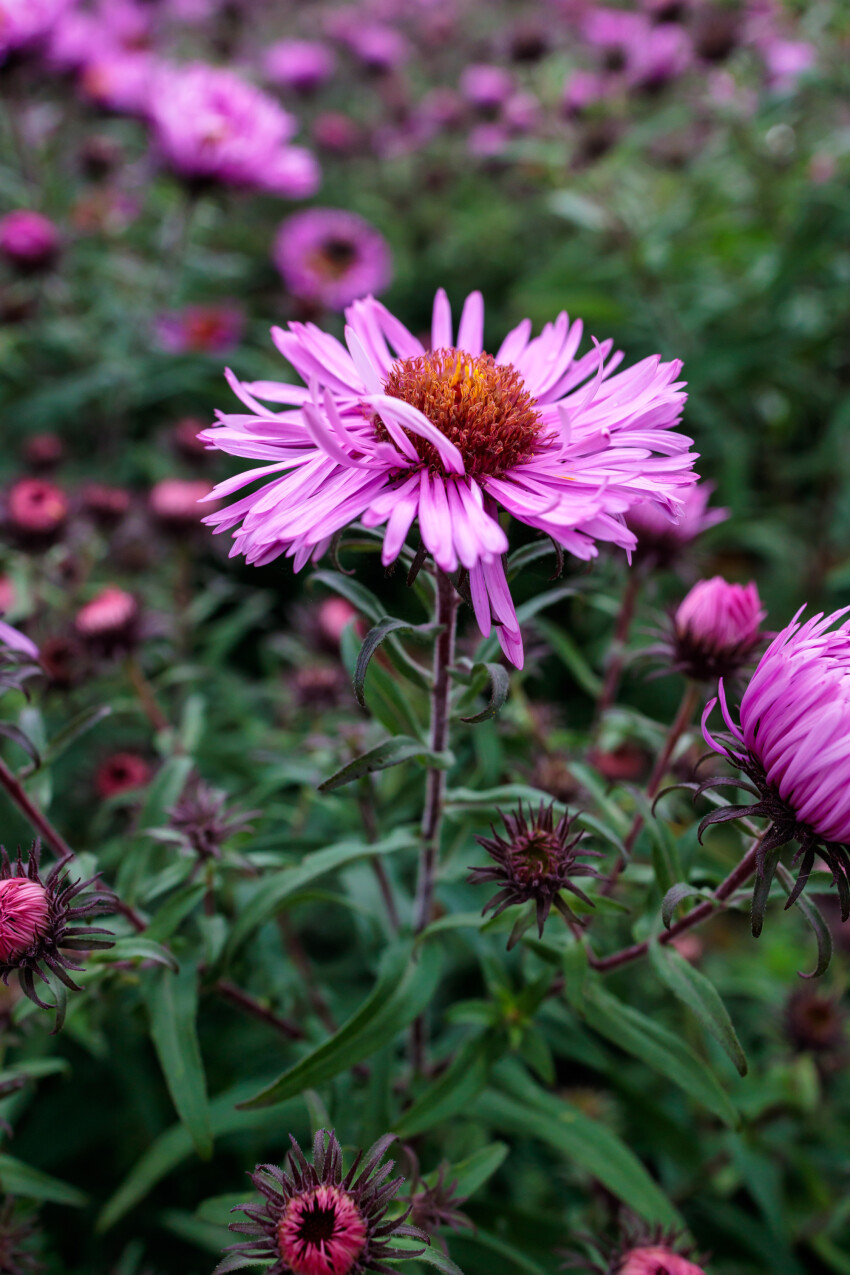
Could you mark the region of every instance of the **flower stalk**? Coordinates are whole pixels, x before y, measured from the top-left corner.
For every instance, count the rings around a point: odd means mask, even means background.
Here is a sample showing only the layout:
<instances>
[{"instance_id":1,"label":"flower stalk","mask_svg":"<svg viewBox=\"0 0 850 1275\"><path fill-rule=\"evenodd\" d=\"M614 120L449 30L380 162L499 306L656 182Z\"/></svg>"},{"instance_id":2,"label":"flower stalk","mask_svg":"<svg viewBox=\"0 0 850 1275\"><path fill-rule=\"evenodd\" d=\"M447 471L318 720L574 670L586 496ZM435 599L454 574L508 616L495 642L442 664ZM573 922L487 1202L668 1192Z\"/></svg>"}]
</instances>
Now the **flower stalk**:
<instances>
[{"instance_id":1,"label":"flower stalk","mask_svg":"<svg viewBox=\"0 0 850 1275\"><path fill-rule=\"evenodd\" d=\"M28 795L20 782L9 768L0 759L0 784L11 800L37 831L41 839L52 847L59 857L60 864L74 857L74 852L63 838L53 827L49 820Z\"/></svg>"},{"instance_id":2,"label":"flower stalk","mask_svg":"<svg viewBox=\"0 0 850 1275\"><path fill-rule=\"evenodd\" d=\"M447 748L449 736L450 669L454 662L458 602L458 596L450 579L444 572L436 570L436 623L441 627L436 639L434 654L429 746L432 753L440 753ZM415 932L420 934L430 920L443 814L446 774L444 769L433 766L427 770L425 801L421 830L421 846L414 915Z\"/></svg>"}]
</instances>

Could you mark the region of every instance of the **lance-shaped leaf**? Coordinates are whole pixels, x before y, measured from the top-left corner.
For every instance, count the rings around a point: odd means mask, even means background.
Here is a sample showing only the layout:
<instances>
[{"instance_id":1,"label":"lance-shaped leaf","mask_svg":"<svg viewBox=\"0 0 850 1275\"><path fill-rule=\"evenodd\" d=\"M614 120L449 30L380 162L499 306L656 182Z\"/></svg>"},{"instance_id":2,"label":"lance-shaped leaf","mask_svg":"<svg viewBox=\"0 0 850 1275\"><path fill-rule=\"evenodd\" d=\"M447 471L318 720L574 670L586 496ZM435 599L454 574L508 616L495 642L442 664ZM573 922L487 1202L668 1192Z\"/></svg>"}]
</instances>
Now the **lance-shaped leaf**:
<instances>
[{"instance_id":1,"label":"lance-shaped leaf","mask_svg":"<svg viewBox=\"0 0 850 1275\"><path fill-rule=\"evenodd\" d=\"M729 1057L741 1076L746 1076L748 1069L747 1061L728 1012L717 990L707 977L695 968L677 952L668 946L650 943L649 948L650 961L660 979L687 1008L691 1010L705 1028L718 1042Z\"/></svg>"},{"instance_id":2,"label":"lance-shaped leaf","mask_svg":"<svg viewBox=\"0 0 850 1275\"><path fill-rule=\"evenodd\" d=\"M505 1088L488 1090L470 1105L467 1113L485 1121L495 1129L522 1137L534 1137L549 1145L600 1182L632 1211L651 1224L677 1228L682 1223L676 1211L639 1161L619 1137L604 1125L588 1117L575 1106L542 1090L513 1061L498 1066L499 1081Z\"/></svg>"},{"instance_id":3,"label":"lance-shaped leaf","mask_svg":"<svg viewBox=\"0 0 850 1275\"><path fill-rule=\"evenodd\" d=\"M327 1041L285 1072L274 1082L241 1106L248 1109L273 1105L321 1084L370 1056L395 1037L425 1009L436 991L441 966L439 949L432 945L421 946L412 955L412 942L403 941L388 949L383 960L375 988L360 1009Z\"/></svg>"},{"instance_id":4,"label":"lance-shaped leaf","mask_svg":"<svg viewBox=\"0 0 850 1275\"><path fill-rule=\"evenodd\" d=\"M661 908L662 919L666 929L670 928L675 910L679 903L687 898L696 897L705 900L711 896L699 888L684 882L678 882L670 887L663 898Z\"/></svg>"},{"instance_id":5,"label":"lance-shaped leaf","mask_svg":"<svg viewBox=\"0 0 850 1275\"><path fill-rule=\"evenodd\" d=\"M260 926L277 914L285 904L321 876L362 859L410 848L418 843L416 836L406 829L398 829L376 843L353 839L332 845L309 855L299 864L265 876L243 903L234 922L227 948L227 957L231 958L240 945Z\"/></svg>"},{"instance_id":6,"label":"lance-shaped leaf","mask_svg":"<svg viewBox=\"0 0 850 1275\"><path fill-rule=\"evenodd\" d=\"M502 664L479 662L472 665L471 674L474 678L484 673L489 681L490 689L490 698L487 706L478 713L461 719L466 724L476 724L490 719L496 715L503 706L508 696L510 688L510 680L508 672Z\"/></svg>"},{"instance_id":7,"label":"lance-shaped leaf","mask_svg":"<svg viewBox=\"0 0 850 1275\"><path fill-rule=\"evenodd\" d=\"M493 1035L485 1033L462 1046L447 1069L419 1095L394 1127L398 1137L404 1140L423 1132L463 1110L471 1099L481 1092L487 1082L491 1066L502 1050Z\"/></svg>"},{"instance_id":8,"label":"lance-shaped leaf","mask_svg":"<svg viewBox=\"0 0 850 1275\"><path fill-rule=\"evenodd\" d=\"M85 1194L73 1186L51 1176L13 1157L3 1154L0 1158L0 1190L8 1194L23 1198L50 1202L83 1208L87 1202Z\"/></svg>"},{"instance_id":9,"label":"lance-shaped leaf","mask_svg":"<svg viewBox=\"0 0 850 1275\"><path fill-rule=\"evenodd\" d=\"M734 1129L740 1122L738 1114L726 1093L708 1067L678 1036L651 1018L608 993L597 979L588 979L578 1008L581 1015L594 1030L671 1081Z\"/></svg>"},{"instance_id":10,"label":"lance-shaped leaf","mask_svg":"<svg viewBox=\"0 0 850 1275\"><path fill-rule=\"evenodd\" d=\"M102 955L96 954L90 957L90 962L112 964L119 961L138 960L155 963L176 972L179 967L177 960L167 948L143 935L131 935L117 939Z\"/></svg>"},{"instance_id":11,"label":"lance-shaped leaf","mask_svg":"<svg viewBox=\"0 0 850 1275\"><path fill-rule=\"evenodd\" d=\"M366 707L365 692L365 683L367 671L372 657L380 645L392 634L403 634L426 642L440 631L441 626L429 625L414 625L407 621L397 618L384 616L367 634L363 641L356 663L353 679L355 696L360 707ZM428 676L426 670L420 668L413 661L405 659L403 671L412 677L420 685L428 686Z\"/></svg>"},{"instance_id":12,"label":"lance-shaped leaf","mask_svg":"<svg viewBox=\"0 0 850 1275\"><path fill-rule=\"evenodd\" d=\"M175 1109L188 1130L200 1157L207 1160L212 1154L212 1135L205 1074L197 1037L198 989L198 975L195 966L185 961L178 973L163 972L146 983L143 990L149 1013L152 1038Z\"/></svg>"},{"instance_id":13,"label":"lance-shaped leaf","mask_svg":"<svg viewBox=\"0 0 850 1275\"><path fill-rule=\"evenodd\" d=\"M815 969L810 973L798 972L800 977L807 979L818 977L825 973L830 963L833 947L830 929L813 899L805 894L800 894L794 901L813 929L817 944L817 960ZM776 872L784 889L790 898L794 889L794 880L792 875L782 863L777 865Z\"/></svg>"},{"instance_id":14,"label":"lance-shaped leaf","mask_svg":"<svg viewBox=\"0 0 850 1275\"><path fill-rule=\"evenodd\" d=\"M421 741L408 736L397 736L383 742L348 763L317 786L320 792L330 792L372 773L398 765L410 760L415 760L425 767L440 769L449 769L455 760L451 751L433 752Z\"/></svg>"}]
</instances>

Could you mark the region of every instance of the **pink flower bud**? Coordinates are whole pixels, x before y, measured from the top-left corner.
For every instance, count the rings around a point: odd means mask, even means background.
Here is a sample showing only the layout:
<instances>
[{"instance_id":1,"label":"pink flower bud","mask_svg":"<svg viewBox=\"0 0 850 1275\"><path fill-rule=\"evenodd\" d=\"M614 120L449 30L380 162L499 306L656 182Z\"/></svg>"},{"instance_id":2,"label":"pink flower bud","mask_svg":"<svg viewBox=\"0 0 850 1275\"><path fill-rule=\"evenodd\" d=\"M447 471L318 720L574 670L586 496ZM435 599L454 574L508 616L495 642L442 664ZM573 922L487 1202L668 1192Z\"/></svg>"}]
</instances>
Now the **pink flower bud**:
<instances>
[{"instance_id":1,"label":"pink flower bud","mask_svg":"<svg viewBox=\"0 0 850 1275\"><path fill-rule=\"evenodd\" d=\"M30 950L47 928L49 913L49 905L45 888L37 882L23 877L11 877L0 880L0 964L8 965Z\"/></svg>"},{"instance_id":2,"label":"pink flower bud","mask_svg":"<svg viewBox=\"0 0 850 1275\"><path fill-rule=\"evenodd\" d=\"M199 502L212 491L212 484L203 479L191 480L173 478L162 480L152 488L149 498L149 507L152 514L166 530L177 531L199 524L205 512L209 512L213 505L203 506Z\"/></svg>"},{"instance_id":3,"label":"pink flower bud","mask_svg":"<svg viewBox=\"0 0 850 1275\"><path fill-rule=\"evenodd\" d=\"M64 493L53 484L41 479L32 478L20 480L12 487L7 497L7 518L14 536L26 547L46 547L55 542L61 533L69 512L68 500Z\"/></svg>"},{"instance_id":4,"label":"pink flower bud","mask_svg":"<svg viewBox=\"0 0 850 1275\"><path fill-rule=\"evenodd\" d=\"M130 593L111 585L105 588L91 601L80 609L75 618L75 628L86 639L103 642L129 639L138 617L139 608L136 600Z\"/></svg>"},{"instance_id":5,"label":"pink flower bud","mask_svg":"<svg viewBox=\"0 0 850 1275\"><path fill-rule=\"evenodd\" d=\"M705 1275L702 1269L665 1246L653 1246L633 1249L625 1255L623 1262L618 1268L618 1275L657 1275L662 1271L667 1275Z\"/></svg>"},{"instance_id":6,"label":"pink flower bud","mask_svg":"<svg viewBox=\"0 0 850 1275\"><path fill-rule=\"evenodd\" d=\"M37 212L22 209L11 212L0 220L0 251L9 261L20 269L30 271L41 269L51 264L58 254L60 245L59 233L53 222Z\"/></svg>"},{"instance_id":7,"label":"pink flower bud","mask_svg":"<svg viewBox=\"0 0 850 1275\"><path fill-rule=\"evenodd\" d=\"M700 678L728 675L745 662L759 641L761 623L767 613L762 608L756 585L731 584L717 576L709 580L699 581L683 600L675 614L674 627L677 665L690 676Z\"/></svg>"}]
</instances>

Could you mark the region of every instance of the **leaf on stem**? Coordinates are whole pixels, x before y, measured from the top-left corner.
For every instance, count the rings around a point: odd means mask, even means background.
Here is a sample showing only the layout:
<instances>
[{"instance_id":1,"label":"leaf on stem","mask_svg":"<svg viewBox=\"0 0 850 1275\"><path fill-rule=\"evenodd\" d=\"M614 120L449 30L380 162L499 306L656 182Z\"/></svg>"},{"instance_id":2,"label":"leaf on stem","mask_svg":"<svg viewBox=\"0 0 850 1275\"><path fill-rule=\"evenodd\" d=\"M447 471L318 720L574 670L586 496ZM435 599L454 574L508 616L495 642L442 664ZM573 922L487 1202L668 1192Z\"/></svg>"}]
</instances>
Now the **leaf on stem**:
<instances>
[{"instance_id":1,"label":"leaf on stem","mask_svg":"<svg viewBox=\"0 0 850 1275\"><path fill-rule=\"evenodd\" d=\"M408 736L396 736L377 745L345 765L317 786L320 792L330 792L372 773L389 768L410 760L416 760L420 765L438 769L448 769L454 764L454 755L449 751L433 752L421 741Z\"/></svg>"},{"instance_id":2,"label":"leaf on stem","mask_svg":"<svg viewBox=\"0 0 850 1275\"><path fill-rule=\"evenodd\" d=\"M748 1072L748 1063L728 1012L717 990L707 977L695 968L677 952L669 947L650 942L648 952L650 962L659 978L688 1009L694 1014L708 1032L717 1040L743 1078Z\"/></svg>"}]
</instances>

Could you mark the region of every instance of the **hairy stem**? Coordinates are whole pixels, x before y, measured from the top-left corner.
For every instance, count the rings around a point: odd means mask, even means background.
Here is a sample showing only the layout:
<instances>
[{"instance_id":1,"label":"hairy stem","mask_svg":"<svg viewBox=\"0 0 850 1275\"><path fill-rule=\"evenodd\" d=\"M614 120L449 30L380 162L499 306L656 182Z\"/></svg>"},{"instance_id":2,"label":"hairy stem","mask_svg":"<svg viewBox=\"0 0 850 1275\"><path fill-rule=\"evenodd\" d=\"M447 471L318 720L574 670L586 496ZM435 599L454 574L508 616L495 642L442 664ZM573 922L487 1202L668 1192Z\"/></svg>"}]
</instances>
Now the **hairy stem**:
<instances>
[{"instance_id":1,"label":"hairy stem","mask_svg":"<svg viewBox=\"0 0 850 1275\"><path fill-rule=\"evenodd\" d=\"M647 796L650 801L656 797L667 771L671 758L682 735L690 724L699 700L699 689L697 685L689 682L682 697L676 716L669 730L651 773L647 788ZM625 851L630 855L645 822L642 814L637 812L624 842ZM615 863L601 891L602 895L610 895L626 863L625 857L619 857Z\"/></svg>"},{"instance_id":2,"label":"hairy stem","mask_svg":"<svg viewBox=\"0 0 850 1275\"><path fill-rule=\"evenodd\" d=\"M41 839L53 848L58 855L61 863L71 859L74 853L64 839L53 827L48 819L27 794L20 782L9 768L0 759L0 784L12 801L36 829Z\"/></svg>"},{"instance_id":3,"label":"hairy stem","mask_svg":"<svg viewBox=\"0 0 850 1275\"><path fill-rule=\"evenodd\" d=\"M443 627L435 642L429 748L434 752L442 752L448 746L449 728L450 669L454 660L458 598L450 579L438 569L436 577L437 593L436 623ZM432 767L427 772L424 810L421 828L421 847L414 914L415 932L420 933L430 921L442 821L446 775L443 769Z\"/></svg>"}]
</instances>

